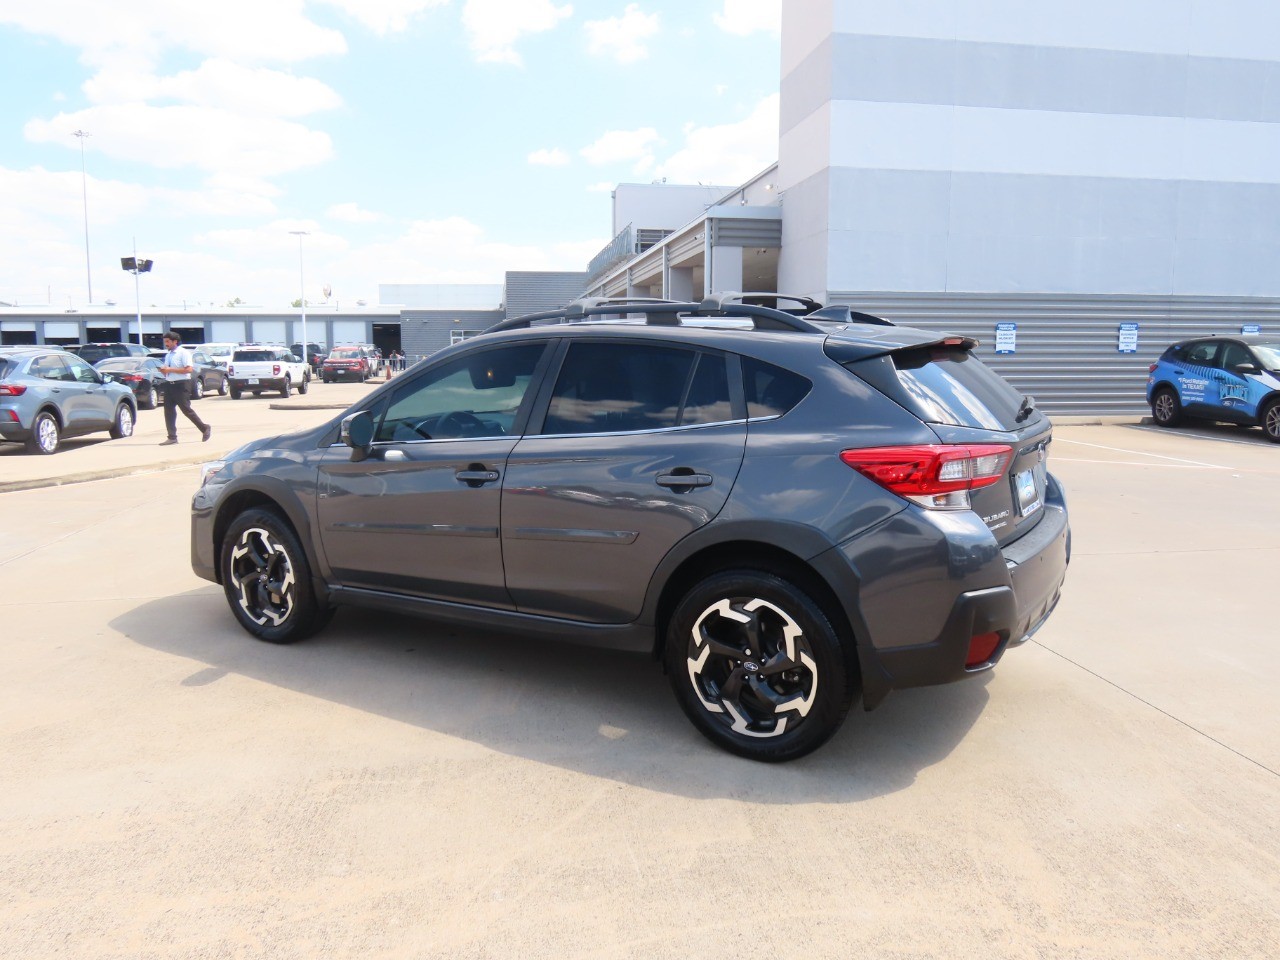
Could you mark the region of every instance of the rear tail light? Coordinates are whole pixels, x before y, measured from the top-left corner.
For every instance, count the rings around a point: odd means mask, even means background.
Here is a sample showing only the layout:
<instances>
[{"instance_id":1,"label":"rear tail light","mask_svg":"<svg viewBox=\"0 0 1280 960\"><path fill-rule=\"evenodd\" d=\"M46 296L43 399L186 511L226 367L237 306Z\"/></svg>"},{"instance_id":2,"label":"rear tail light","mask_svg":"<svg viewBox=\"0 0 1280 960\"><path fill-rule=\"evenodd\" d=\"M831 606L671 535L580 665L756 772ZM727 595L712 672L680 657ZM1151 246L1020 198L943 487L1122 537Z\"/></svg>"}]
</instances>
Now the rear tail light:
<instances>
[{"instance_id":1,"label":"rear tail light","mask_svg":"<svg viewBox=\"0 0 1280 960\"><path fill-rule=\"evenodd\" d=\"M235 370L234 365L229 363L227 367L227 372L228 376L234 375Z\"/></svg>"},{"instance_id":2,"label":"rear tail light","mask_svg":"<svg viewBox=\"0 0 1280 960\"><path fill-rule=\"evenodd\" d=\"M14 384L10 385L0 384L0 396L14 396L12 397L22 396L28 388L24 385L20 385Z\"/></svg>"},{"instance_id":3,"label":"rear tail light","mask_svg":"<svg viewBox=\"0 0 1280 960\"><path fill-rule=\"evenodd\" d=\"M121 379L126 382L141 382L143 379L142 375L132 374L122 375Z\"/></svg>"},{"instance_id":4,"label":"rear tail light","mask_svg":"<svg viewBox=\"0 0 1280 960\"><path fill-rule=\"evenodd\" d=\"M1149 374L1153 374L1158 366L1158 363L1153 363L1149 365Z\"/></svg>"},{"instance_id":5,"label":"rear tail light","mask_svg":"<svg viewBox=\"0 0 1280 960\"><path fill-rule=\"evenodd\" d=\"M273 366L273 376L279 376L281 373L281 367L278 363Z\"/></svg>"},{"instance_id":6,"label":"rear tail light","mask_svg":"<svg viewBox=\"0 0 1280 960\"><path fill-rule=\"evenodd\" d=\"M992 444L944 445L938 444L870 448L843 451L840 456L844 463L897 495L929 509L961 510L970 508L970 491L994 484L1002 478L1012 458L1012 449L1009 445Z\"/></svg>"}]
</instances>

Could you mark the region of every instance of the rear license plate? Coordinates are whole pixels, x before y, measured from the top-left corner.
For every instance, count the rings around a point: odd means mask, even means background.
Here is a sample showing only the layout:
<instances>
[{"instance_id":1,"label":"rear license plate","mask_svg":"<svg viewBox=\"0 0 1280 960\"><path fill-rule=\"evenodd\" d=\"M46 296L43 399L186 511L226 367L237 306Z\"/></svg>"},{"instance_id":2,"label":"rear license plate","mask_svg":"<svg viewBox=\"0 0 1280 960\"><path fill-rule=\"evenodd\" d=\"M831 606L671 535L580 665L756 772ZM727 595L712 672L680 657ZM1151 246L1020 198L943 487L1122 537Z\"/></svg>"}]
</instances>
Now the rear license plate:
<instances>
[{"instance_id":1,"label":"rear license plate","mask_svg":"<svg viewBox=\"0 0 1280 960\"><path fill-rule=\"evenodd\" d=\"M1033 513L1041 507L1041 502L1036 483L1034 469L1028 469L1017 474L1015 478L1015 486L1017 493L1019 512L1021 516L1027 516Z\"/></svg>"},{"instance_id":2,"label":"rear license plate","mask_svg":"<svg viewBox=\"0 0 1280 960\"><path fill-rule=\"evenodd\" d=\"M260 382L258 378L249 378L247 382L251 385L256 385Z\"/></svg>"}]
</instances>

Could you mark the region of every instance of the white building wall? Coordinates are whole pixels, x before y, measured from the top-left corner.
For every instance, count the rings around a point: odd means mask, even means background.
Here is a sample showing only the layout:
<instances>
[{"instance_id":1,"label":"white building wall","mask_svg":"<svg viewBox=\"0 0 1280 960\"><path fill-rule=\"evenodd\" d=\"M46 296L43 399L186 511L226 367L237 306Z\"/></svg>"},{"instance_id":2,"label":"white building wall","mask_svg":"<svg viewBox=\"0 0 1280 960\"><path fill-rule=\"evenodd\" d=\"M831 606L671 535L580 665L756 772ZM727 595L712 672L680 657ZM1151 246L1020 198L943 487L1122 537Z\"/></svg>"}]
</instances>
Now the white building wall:
<instances>
[{"instance_id":1,"label":"white building wall","mask_svg":"<svg viewBox=\"0 0 1280 960\"><path fill-rule=\"evenodd\" d=\"M779 182L784 198L784 245L779 267L781 289L824 295L833 290L1276 296L1280 291L1280 102L1280 4L1258 0L1081 0L1069 5L1030 4L1019 0L900 0L882 5L845 0L789 0L783 6L783 64Z\"/></svg>"}]
</instances>

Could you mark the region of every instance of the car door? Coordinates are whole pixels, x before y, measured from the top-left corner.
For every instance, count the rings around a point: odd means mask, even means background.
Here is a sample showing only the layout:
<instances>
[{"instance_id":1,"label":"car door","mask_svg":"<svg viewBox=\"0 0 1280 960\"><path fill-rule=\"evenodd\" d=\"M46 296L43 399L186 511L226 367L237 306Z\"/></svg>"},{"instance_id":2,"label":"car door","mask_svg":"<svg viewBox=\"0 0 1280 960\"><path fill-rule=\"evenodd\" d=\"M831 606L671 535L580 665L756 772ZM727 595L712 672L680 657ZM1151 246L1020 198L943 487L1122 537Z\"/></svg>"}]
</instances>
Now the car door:
<instances>
[{"instance_id":1,"label":"car door","mask_svg":"<svg viewBox=\"0 0 1280 960\"><path fill-rule=\"evenodd\" d=\"M1257 416L1258 392L1242 371L1235 368L1241 364L1256 364L1254 356L1245 345L1235 341L1223 341L1217 355L1213 377L1217 384L1217 393L1219 408L1218 415L1224 420L1237 423L1254 423Z\"/></svg>"},{"instance_id":2,"label":"car door","mask_svg":"<svg viewBox=\"0 0 1280 960\"><path fill-rule=\"evenodd\" d=\"M72 382L72 404L75 410L75 418L78 429L103 429L113 424L118 395L114 390L108 390L102 377L86 362L74 355L67 355L62 358L69 368Z\"/></svg>"},{"instance_id":3,"label":"car door","mask_svg":"<svg viewBox=\"0 0 1280 960\"><path fill-rule=\"evenodd\" d=\"M509 455L529 414L530 388L547 345L546 339L473 351L441 361L404 382L377 405L374 446L366 460L354 459L348 446L334 446L322 455L319 468L317 509L323 553L334 576L344 585L437 600L510 608L505 584L499 524L502 486Z\"/></svg>"},{"instance_id":4,"label":"car door","mask_svg":"<svg viewBox=\"0 0 1280 960\"><path fill-rule=\"evenodd\" d=\"M742 408L738 358L711 351L615 339L575 340L567 348L538 427L516 445L509 458L502 507L502 538L508 590L519 611L594 622L628 623L639 614L654 568L677 542L714 518L724 505L742 464L746 439L746 421Z\"/></svg>"},{"instance_id":5,"label":"car door","mask_svg":"<svg viewBox=\"0 0 1280 960\"><path fill-rule=\"evenodd\" d=\"M1188 344L1180 361L1175 364L1174 372L1182 405L1188 414L1204 417L1216 417L1220 406L1218 371L1215 361L1219 348L1219 340L1205 340Z\"/></svg>"}]
</instances>

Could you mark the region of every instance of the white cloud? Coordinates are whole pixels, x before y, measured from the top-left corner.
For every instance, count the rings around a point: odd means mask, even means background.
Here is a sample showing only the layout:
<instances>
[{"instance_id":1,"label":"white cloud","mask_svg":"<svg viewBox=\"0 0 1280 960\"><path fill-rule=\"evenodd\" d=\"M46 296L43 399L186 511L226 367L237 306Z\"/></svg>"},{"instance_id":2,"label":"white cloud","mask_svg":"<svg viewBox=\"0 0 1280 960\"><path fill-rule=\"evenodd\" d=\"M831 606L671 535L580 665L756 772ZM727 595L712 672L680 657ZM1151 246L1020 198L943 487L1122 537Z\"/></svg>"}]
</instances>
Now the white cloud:
<instances>
[{"instance_id":1,"label":"white cloud","mask_svg":"<svg viewBox=\"0 0 1280 960\"><path fill-rule=\"evenodd\" d=\"M649 127L628 131L608 131L593 143L582 149L580 153L590 164L599 165L613 162L640 161L652 155L652 149L663 142L656 129Z\"/></svg>"},{"instance_id":2,"label":"white cloud","mask_svg":"<svg viewBox=\"0 0 1280 960\"><path fill-rule=\"evenodd\" d=\"M588 39L588 51L594 55L609 57L620 63L631 63L647 58L649 51L644 41L656 35L659 30L659 14L644 14L637 4L631 3L625 9L622 16L598 21L588 21L583 25Z\"/></svg>"},{"instance_id":3,"label":"white cloud","mask_svg":"<svg viewBox=\"0 0 1280 960\"><path fill-rule=\"evenodd\" d=\"M155 107L140 103L120 103L27 122L23 134L33 142L69 143L72 130L83 129L93 133L92 148L114 158L174 169L187 167L237 176L261 178L302 169L325 161L333 154L329 135L287 120L239 115L228 110L191 106Z\"/></svg>"},{"instance_id":4,"label":"white cloud","mask_svg":"<svg viewBox=\"0 0 1280 960\"><path fill-rule=\"evenodd\" d=\"M685 146L655 168L655 175L679 183L711 183L725 185L735 185L746 181L776 161L778 152L779 96L774 94L761 101L748 117L736 123L715 126L686 128Z\"/></svg>"},{"instance_id":5,"label":"white cloud","mask_svg":"<svg viewBox=\"0 0 1280 960\"><path fill-rule=\"evenodd\" d=\"M357 203L348 202L332 205L327 209L326 216L332 219L348 223L368 223L384 221L387 217L376 212L363 209Z\"/></svg>"},{"instance_id":6,"label":"white cloud","mask_svg":"<svg viewBox=\"0 0 1280 960\"><path fill-rule=\"evenodd\" d=\"M602 181L589 185L585 188L588 193L610 193L614 190L616 185L614 181Z\"/></svg>"},{"instance_id":7,"label":"white cloud","mask_svg":"<svg viewBox=\"0 0 1280 960\"><path fill-rule=\"evenodd\" d=\"M325 0L331 5L340 9L379 35L404 31L415 18L425 10L448 5L451 0Z\"/></svg>"},{"instance_id":8,"label":"white cloud","mask_svg":"<svg viewBox=\"0 0 1280 960\"><path fill-rule=\"evenodd\" d=\"M303 4L297 0L221 0L217 4L175 3L170 0L133 0L125 4L86 3L81 0L45 0L34 4L5 3L0 11L0 23L13 24L35 34L50 36L83 51L83 61L95 66L118 62L147 67L157 62L163 52L175 47L202 56L223 57L243 62L296 62L318 56L346 53L346 42L340 32L319 26L305 16Z\"/></svg>"},{"instance_id":9,"label":"white cloud","mask_svg":"<svg viewBox=\"0 0 1280 960\"><path fill-rule=\"evenodd\" d=\"M745 35L762 30L777 34L781 33L781 10L782 0L724 0L722 12L712 16L717 26L726 31L738 35Z\"/></svg>"},{"instance_id":10,"label":"white cloud","mask_svg":"<svg viewBox=\"0 0 1280 960\"><path fill-rule=\"evenodd\" d=\"M562 150L558 148L542 149L534 151L527 156L527 162L532 165L551 166L565 166L571 162L571 158Z\"/></svg>"},{"instance_id":11,"label":"white cloud","mask_svg":"<svg viewBox=\"0 0 1280 960\"><path fill-rule=\"evenodd\" d=\"M466 0L462 14L462 21L471 43L471 47L478 61L507 63L519 66L524 62L514 48L515 43L525 34L543 32L554 28L559 21L570 16L573 9L571 5L557 6L549 0Z\"/></svg>"}]
</instances>

